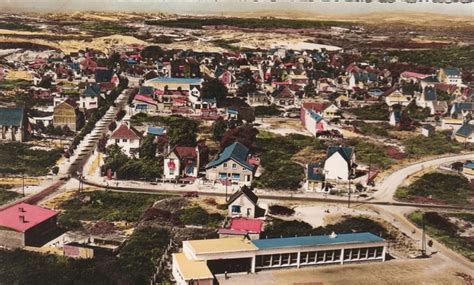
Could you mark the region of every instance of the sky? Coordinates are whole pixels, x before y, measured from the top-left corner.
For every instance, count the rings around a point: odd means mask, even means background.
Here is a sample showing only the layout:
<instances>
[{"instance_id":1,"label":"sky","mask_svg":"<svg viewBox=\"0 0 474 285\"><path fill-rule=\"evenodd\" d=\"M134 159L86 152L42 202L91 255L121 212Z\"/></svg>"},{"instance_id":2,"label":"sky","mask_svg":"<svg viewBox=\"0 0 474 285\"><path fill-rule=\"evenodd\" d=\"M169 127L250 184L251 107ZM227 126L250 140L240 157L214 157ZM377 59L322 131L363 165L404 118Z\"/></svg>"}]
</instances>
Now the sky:
<instances>
[{"instance_id":1,"label":"sky","mask_svg":"<svg viewBox=\"0 0 474 285\"><path fill-rule=\"evenodd\" d=\"M444 14L474 17L474 2L469 4L462 4L454 3L450 4L430 3L420 3L410 4L401 2L388 4L374 3L320 3L320 0L315 0L315 3L255 3L251 0L247 3L243 3L238 0L217 0L222 2L215 2L215 0L99 0L0 0L0 7L2 11L13 12L23 11L36 12L90 11L115 11L138 12L173 12L183 14L202 14L234 12L243 12L270 11L277 10L278 12L289 10L297 12L301 11L305 12L309 11L317 13L342 14L376 12L402 11L423 12L430 12ZM341 2L345 0L338 0Z\"/></svg>"}]
</instances>

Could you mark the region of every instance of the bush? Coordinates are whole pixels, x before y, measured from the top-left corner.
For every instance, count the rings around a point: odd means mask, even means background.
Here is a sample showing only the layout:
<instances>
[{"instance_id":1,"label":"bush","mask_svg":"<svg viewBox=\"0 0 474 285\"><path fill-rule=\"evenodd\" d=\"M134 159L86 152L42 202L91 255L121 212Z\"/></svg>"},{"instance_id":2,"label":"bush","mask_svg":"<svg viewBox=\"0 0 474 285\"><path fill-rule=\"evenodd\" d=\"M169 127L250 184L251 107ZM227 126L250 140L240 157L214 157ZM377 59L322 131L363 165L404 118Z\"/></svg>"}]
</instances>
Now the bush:
<instances>
[{"instance_id":1,"label":"bush","mask_svg":"<svg viewBox=\"0 0 474 285\"><path fill-rule=\"evenodd\" d=\"M55 165L57 161L62 155L62 149L56 149L48 151L37 149L31 149L29 145L18 143L7 143L3 144L0 144L0 174L19 174L24 173L28 175L37 176L46 175L51 167Z\"/></svg>"},{"instance_id":2,"label":"bush","mask_svg":"<svg viewBox=\"0 0 474 285\"><path fill-rule=\"evenodd\" d=\"M388 121L389 117L389 113L388 106L383 103L379 103L381 104L377 104L365 106L361 108L356 108L350 109L350 112L354 114L359 120L375 120Z\"/></svg>"},{"instance_id":3,"label":"bush","mask_svg":"<svg viewBox=\"0 0 474 285\"><path fill-rule=\"evenodd\" d=\"M217 213L213 213L209 214L206 210L198 206L194 207L188 208L178 211L177 214L181 222L186 225L197 225L213 227L218 227L221 222L223 221L224 217Z\"/></svg>"},{"instance_id":4,"label":"bush","mask_svg":"<svg viewBox=\"0 0 474 285\"><path fill-rule=\"evenodd\" d=\"M269 207L269 210L270 214L274 215L291 216L295 214L295 211L292 209L284 206L278 205L273 205Z\"/></svg>"}]
</instances>

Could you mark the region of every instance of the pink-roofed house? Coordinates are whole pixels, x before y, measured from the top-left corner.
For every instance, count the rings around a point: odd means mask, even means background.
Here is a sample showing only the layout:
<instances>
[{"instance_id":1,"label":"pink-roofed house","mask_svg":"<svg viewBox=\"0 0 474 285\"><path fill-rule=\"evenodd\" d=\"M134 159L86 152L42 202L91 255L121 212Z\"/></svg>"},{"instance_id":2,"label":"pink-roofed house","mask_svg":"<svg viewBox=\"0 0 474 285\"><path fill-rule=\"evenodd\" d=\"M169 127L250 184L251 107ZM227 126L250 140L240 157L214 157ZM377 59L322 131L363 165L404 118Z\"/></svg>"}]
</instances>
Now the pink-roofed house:
<instances>
[{"instance_id":1,"label":"pink-roofed house","mask_svg":"<svg viewBox=\"0 0 474 285\"><path fill-rule=\"evenodd\" d=\"M264 221L260 219L240 218L232 218L229 224L224 228L220 228L218 231L219 237L222 238L241 236L248 236L252 240L259 239L260 235L262 231Z\"/></svg>"},{"instance_id":2,"label":"pink-roofed house","mask_svg":"<svg viewBox=\"0 0 474 285\"><path fill-rule=\"evenodd\" d=\"M152 98L144 95L138 94L134 97L133 103L134 107L134 108L136 112L147 113L156 113L158 109L158 102Z\"/></svg>"},{"instance_id":3,"label":"pink-roofed house","mask_svg":"<svg viewBox=\"0 0 474 285\"><path fill-rule=\"evenodd\" d=\"M58 231L57 220L58 212L37 206L24 203L19 203L0 211L0 246L4 246L10 248L17 248L27 246L37 246L42 245L51 239L53 234Z\"/></svg>"}]
</instances>

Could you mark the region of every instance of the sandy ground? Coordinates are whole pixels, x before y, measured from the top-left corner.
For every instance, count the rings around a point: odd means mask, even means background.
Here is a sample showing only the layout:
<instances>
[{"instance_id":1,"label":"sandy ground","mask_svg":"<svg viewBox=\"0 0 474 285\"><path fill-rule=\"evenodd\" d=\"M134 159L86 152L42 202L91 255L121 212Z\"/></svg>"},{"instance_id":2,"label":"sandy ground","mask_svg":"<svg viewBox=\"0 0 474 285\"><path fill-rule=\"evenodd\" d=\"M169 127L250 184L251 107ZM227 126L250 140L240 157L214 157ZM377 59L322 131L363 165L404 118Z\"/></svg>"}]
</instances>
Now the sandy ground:
<instances>
[{"instance_id":1,"label":"sandy ground","mask_svg":"<svg viewBox=\"0 0 474 285\"><path fill-rule=\"evenodd\" d=\"M289 285L297 283L301 283L309 285L314 284L322 284L326 285L337 284L365 285L378 284L398 284L402 285L411 284L422 284L426 285L430 284L443 285L464 285L469 284L460 277L455 274L459 271L454 268L445 266L435 258L422 260L394 260L383 263L359 264L346 265L342 266L338 265L319 267L310 267L299 269L262 271L256 274L248 275L233 275L227 280L222 276L218 276L218 280L220 284L225 285L255 284L264 285L274 284L275 285Z\"/></svg>"}]
</instances>

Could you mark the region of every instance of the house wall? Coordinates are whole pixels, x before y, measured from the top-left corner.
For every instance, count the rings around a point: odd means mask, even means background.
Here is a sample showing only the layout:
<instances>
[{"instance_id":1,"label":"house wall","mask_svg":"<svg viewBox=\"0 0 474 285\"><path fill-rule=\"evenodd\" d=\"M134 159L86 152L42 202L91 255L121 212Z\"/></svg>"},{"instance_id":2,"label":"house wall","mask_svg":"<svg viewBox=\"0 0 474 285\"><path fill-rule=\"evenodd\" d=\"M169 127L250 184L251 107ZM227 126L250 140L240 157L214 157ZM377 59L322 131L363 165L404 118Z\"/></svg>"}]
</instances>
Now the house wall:
<instances>
[{"instance_id":1,"label":"house wall","mask_svg":"<svg viewBox=\"0 0 474 285\"><path fill-rule=\"evenodd\" d=\"M212 285L213 283L213 278L205 279L193 279L193 282L185 280L183 275L181 274L180 269L178 263L174 254L173 253L172 272L173 276L176 282L175 284L178 285Z\"/></svg>"},{"instance_id":2,"label":"house wall","mask_svg":"<svg viewBox=\"0 0 474 285\"><path fill-rule=\"evenodd\" d=\"M230 204L228 206L228 216L235 217L240 216L242 217L255 218L255 205L244 195L242 195ZM239 213L233 213L232 210L232 206L240 206L241 212Z\"/></svg>"},{"instance_id":3,"label":"house wall","mask_svg":"<svg viewBox=\"0 0 474 285\"><path fill-rule=\"evenodd\" d=\"M325 175L327 180L335 180L348 181L349 177L349 166L347 162L340 154L336 152L325 161L324 166Z\"/></svg>"},{"instance_id":4,"label":"house wall","mask_svg":"<svg viewBox=\"0 0 474 285\"><path fill-rule=\"evenodd\" d=\"M107 141L107 146L113 145L117 145L121 148L123 153L130 157L138 157L139 155L137 151L135 154L132 154L134 150L138 149L140 146L140 140L138 139L129 140L129 139L118 139L112 139L112 138Z\"/></svg>"},{"instance_id":5,"label":"house wall","mask_svg":"<svg viewBox=\"0 0 474 285\"><path fill-rule=\"evenodd\" d=\"M23 127L11 126L0 126L0 141L10 141L23 142L25 137L24 135L24 131Z\"/></svg>"},{"instance_id":6,"label":"house wall","mask_svg":"<svg viewBox=\"0 0 474 285\"><path fill-rule=\"evenodd\" d=\"M8 229L0 229L0 246L4 246L10 248L16 248L23 247L25 244L25 237L24 233Z\"/></svg>"},{"instance_id":7,"label":"house wall","mask_svg":"<svg viewBox=\"0 0 474 285\"><path fill-rule=\"evenodd\" d=\"M57 216L54 216L27 230L24 235L25 245L34 245L39 242L41 241L45 242L45 237L46 237L57 229Z\"/></svg>"},{"instance_id":8,"label":"house wall","mask_svg":"<svg viewBox=\"0 0 474 285\"><path fill-rule=\"evenodd\" d=\"M65 104L60 104L54 109L53 118L53 126L56 127L61 127L68 126L72 131L76 131L77 129L77 119L76 115L75 110L74 108Z\"/></svg>"},{"instance_id":9,"label":"house wall","mask_svg":"<svg viewBox=\"0 0 474 285\"><path fill-rule=\"evenodd\" d=\"M172 153L170 153L168 157L164 159L164 178L167 179L171 179L173 180L178 178L180 174L180 172L181 166L180 161L173 151ZM168 163L172 160L175 164L176 167L173 172L168 166Z\"/></svg>"},{"instance_id":10,"label":"house wall","mask_svg":"<svg viewBox=\"0 0 474 285\"><path fill-rule=\"evenodd\" d=\"M98 108L98 97L84 96L80 96L79 102L80 108L85 109L85 110L94 109Z\"/></svg>"},{"instance_id":11,"label":"house wall","mask_svg":"<svg viewBox=\"0 0 474 285\"><path fill-rule=\"evenodd\" d=\"M323 182L321 181L314 181L308 180L310 181L306 181L305 185L306 187L306 191L311 192L324 192L323 186Z\"/></svg>"},{"instance_id":12,"label":"house wall","mask_svg":"<svg viewBox=\"0 0 474 285\"><path fill-rule=\"evenodd\" d=\"M206 172L206 177L208 180L215 181L222 179L225 179L225 177L221 177L220 174L225 174L227 178L231 179L233 183L236 182L240 184L249 185L251 184L253 177L253 172L247 169L232 159L226 162L221 164L216 167L207 169ZM236 175L240 175L240 178L236 178L235 179ZM236 165L235 169L231 166L234 164Z\"/></svg>"},{"instance_id":13,"label":"house wall","mask_svg":"<svg viewBox=\"0 0 474 285\"><path fill-rule=\"evenodd\" d=\"M470 135L469 137L464 137L456 135L455 134L455 139L457 142L464 143L474 143L474 135Z\"/></svg>"}]
</instances>

